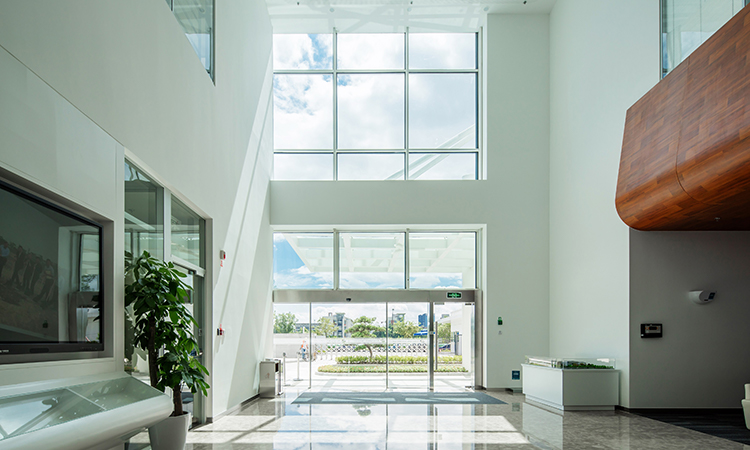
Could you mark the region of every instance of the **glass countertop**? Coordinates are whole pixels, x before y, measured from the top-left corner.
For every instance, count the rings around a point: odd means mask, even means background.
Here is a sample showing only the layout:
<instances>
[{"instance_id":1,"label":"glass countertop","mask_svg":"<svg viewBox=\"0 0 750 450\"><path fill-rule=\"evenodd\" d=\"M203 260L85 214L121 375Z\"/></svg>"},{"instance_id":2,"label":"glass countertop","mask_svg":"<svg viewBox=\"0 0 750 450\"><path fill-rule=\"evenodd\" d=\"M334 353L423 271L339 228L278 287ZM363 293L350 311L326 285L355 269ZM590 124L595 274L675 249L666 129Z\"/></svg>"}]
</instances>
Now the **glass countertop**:
<instances>
[{"instance_id":1,"label":"glass countertop","mask_svg":"<svg viewBox=\"0 0 750 450\"><path fill-rule=\"evenodd\" d=\"M0 398L0 441L30 432L61 424L92 415L163 395L157 390L131 377L124 377L115 379L72 386L27 394L23 394Z\"/></svg>"}]
</instances>

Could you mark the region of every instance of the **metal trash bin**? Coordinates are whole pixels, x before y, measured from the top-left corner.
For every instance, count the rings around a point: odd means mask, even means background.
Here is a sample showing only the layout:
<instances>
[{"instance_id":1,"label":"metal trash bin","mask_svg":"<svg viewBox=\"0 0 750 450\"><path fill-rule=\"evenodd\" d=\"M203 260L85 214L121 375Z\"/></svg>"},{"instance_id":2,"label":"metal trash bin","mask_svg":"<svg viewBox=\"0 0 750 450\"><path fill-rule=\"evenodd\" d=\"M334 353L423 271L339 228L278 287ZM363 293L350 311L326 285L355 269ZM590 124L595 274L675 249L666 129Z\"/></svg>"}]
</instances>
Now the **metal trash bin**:
<instances>
[{"instance_id":1,"label":"metal trash bin","mask_svg":"<svg viewBox=\"0 0 750 450\"><path fill-rule=\"evenodd\" d=\"M263 398L271 398L281 394L283 385L282 380L282 374L283 366L280 360L276 359L268 359L260 362L260 375L259 396Z\"/></svg>"}]
</instances>

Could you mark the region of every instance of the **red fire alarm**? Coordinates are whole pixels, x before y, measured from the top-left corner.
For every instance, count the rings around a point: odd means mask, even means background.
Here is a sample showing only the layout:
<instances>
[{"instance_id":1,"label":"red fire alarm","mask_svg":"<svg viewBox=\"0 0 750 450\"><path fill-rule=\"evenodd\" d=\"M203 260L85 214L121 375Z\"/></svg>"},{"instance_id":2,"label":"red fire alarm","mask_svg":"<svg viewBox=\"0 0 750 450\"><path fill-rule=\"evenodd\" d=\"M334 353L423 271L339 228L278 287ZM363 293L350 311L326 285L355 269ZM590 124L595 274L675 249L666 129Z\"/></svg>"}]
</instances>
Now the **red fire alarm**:
<instances>
[{"instance_id":1,"label":"red fire alarm","mask_svg":"<svg viewBox=\"0 0 750 450\"><path fill-rule=\"evenodd\" d=\"M221 324L220 324L217 330L217 336L223 336L225 332L225 330L223 329Z\"/></svg>"}]
</instances>

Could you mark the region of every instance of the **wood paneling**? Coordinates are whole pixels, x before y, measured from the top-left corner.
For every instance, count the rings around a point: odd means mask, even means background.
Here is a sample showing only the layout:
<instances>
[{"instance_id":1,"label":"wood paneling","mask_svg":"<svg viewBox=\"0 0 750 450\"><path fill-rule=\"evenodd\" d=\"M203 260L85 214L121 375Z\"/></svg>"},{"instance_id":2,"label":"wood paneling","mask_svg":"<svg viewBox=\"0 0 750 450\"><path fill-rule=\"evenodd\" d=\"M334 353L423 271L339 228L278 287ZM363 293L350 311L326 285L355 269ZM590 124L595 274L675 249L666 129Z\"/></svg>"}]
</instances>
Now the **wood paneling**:
<instances>
[{"instance_id":1,"label":"wood paneling","mask_svg":"<svg viewBox=\"0 0 750 450\"><path fill-rule=\"evenodd\" d=\"M627 225L640 230L750 230L750 8L745 8L629 109L627 113L617 188L616 204L619 215Z\"/></svg>"}]
</instances>

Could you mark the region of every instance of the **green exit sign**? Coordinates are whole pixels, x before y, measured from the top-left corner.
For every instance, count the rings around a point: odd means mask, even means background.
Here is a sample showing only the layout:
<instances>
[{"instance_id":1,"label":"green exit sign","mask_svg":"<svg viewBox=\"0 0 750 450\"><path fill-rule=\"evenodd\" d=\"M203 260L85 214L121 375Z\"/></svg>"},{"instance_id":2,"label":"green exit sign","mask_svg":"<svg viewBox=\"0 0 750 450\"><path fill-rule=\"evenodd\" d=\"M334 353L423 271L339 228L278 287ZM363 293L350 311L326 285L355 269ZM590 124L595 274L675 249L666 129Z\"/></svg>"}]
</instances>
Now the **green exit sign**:
<instances>
[{"instance_id":1,"label":"green exit sign","mask_svg":"<svg viewBox=\"0 0 750 450\"><path fill-rule=\"evenodd\" d=\"M459 299L462 297L462 293L460 292L448 292L447 294L447 298L452 299Z\"/></svg>"}]
</instances>

